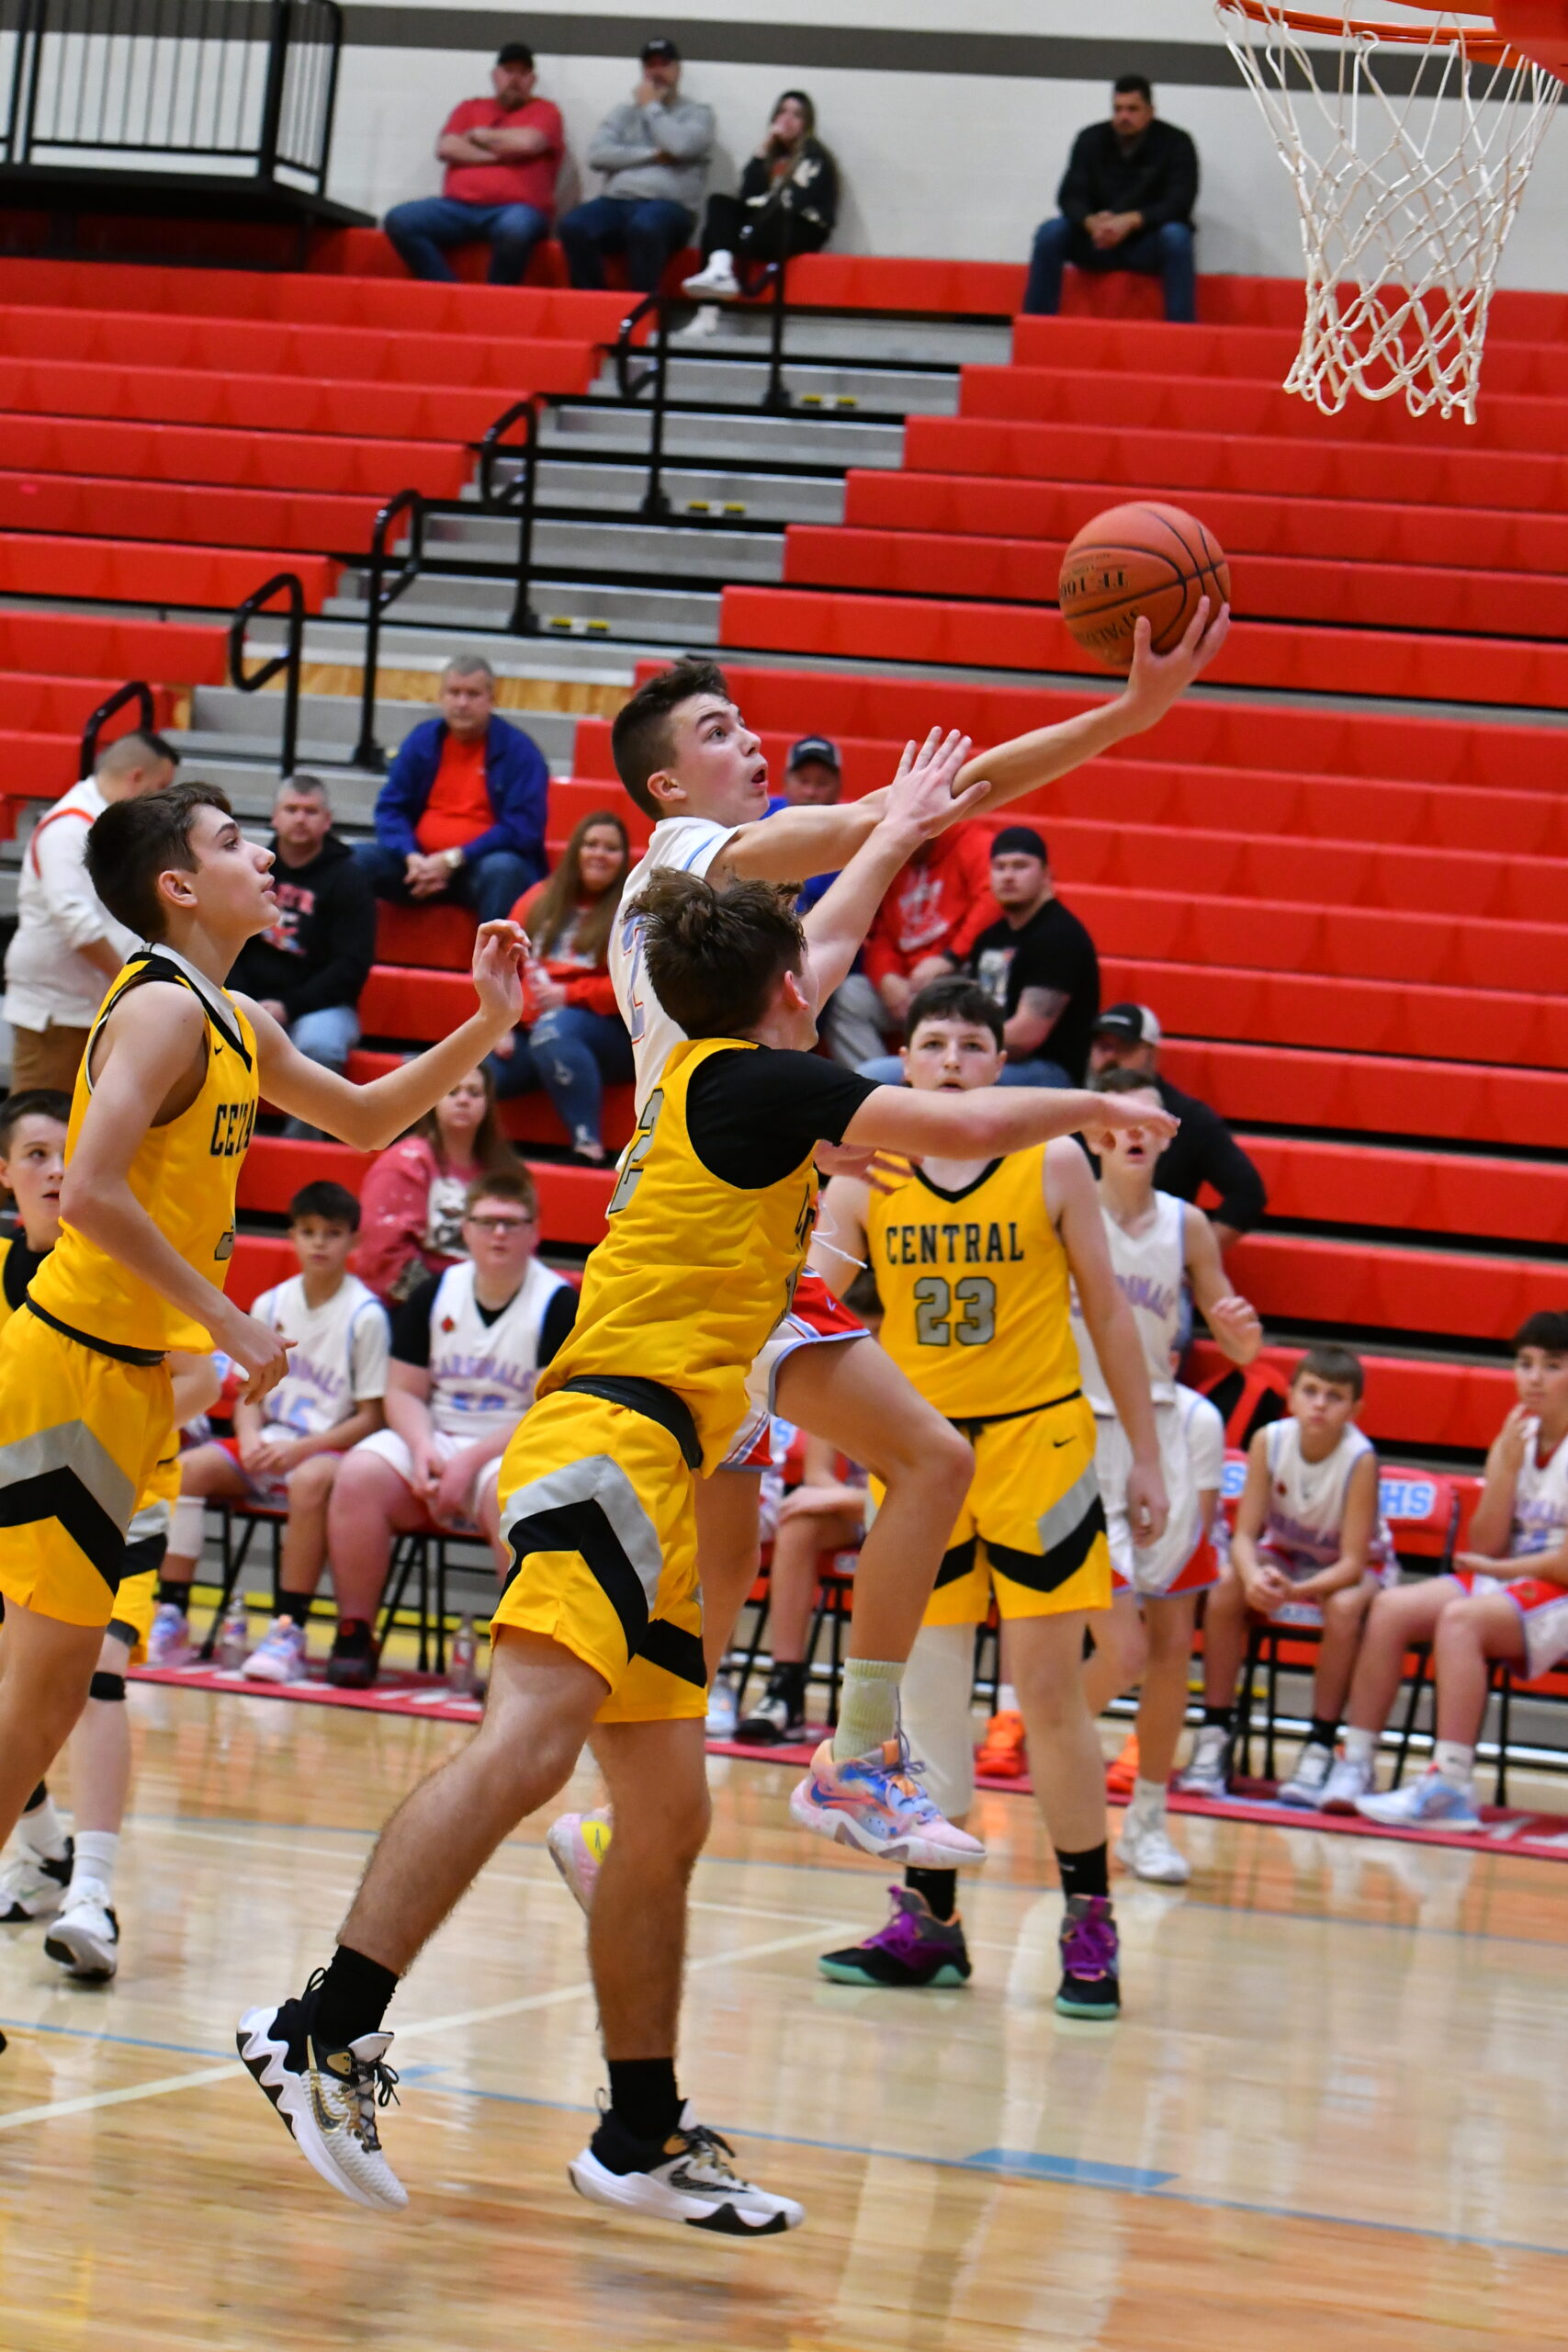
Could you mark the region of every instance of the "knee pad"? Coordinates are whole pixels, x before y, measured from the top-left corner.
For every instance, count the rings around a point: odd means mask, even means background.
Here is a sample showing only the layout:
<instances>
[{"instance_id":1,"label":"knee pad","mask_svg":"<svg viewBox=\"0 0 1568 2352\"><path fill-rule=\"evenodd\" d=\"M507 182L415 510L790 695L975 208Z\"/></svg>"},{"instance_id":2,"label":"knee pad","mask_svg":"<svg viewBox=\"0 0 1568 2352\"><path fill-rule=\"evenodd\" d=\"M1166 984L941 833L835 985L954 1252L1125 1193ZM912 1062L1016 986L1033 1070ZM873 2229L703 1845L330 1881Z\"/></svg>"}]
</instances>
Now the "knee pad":
<instances>
[{"instance_id":1,"label":"knee pad","mask_svg":"<svg viewBox=\"0 0 1568 2352\"><path fill-rule=\"evenodd\" d=\"M205 1503L200 1496L182 1495L173 1503L168 1548L176 1557L200 1559L205 1544Z\"/></svg>"},{"instance_id":2,"label":"knee pad","mask_svg":"<svg viewBox=\"0 0 1568 2352\"><path fill-rule=\"evenodd\" d=\"M122 1703L126 1697L126 1680L124 1675L98 1669L93 1673L89 1689L89 1699Z\"/></svg>"},{"instance_id":3,"label":"knee pad","mask_svg":"<svg viewBox=\"0 0 1568 2352\"><path fill-rule=\"evenodd\" d=\"M931 1798L951 1819L963 1815L974 1796L974 1741L971 1711L974 1678L975 1626L966 1624L923 1628L918 1635L903 1677L901 1702L903 1724L914 1756L923 1763L922 1781Z\"/></svg>"}]
</instances>

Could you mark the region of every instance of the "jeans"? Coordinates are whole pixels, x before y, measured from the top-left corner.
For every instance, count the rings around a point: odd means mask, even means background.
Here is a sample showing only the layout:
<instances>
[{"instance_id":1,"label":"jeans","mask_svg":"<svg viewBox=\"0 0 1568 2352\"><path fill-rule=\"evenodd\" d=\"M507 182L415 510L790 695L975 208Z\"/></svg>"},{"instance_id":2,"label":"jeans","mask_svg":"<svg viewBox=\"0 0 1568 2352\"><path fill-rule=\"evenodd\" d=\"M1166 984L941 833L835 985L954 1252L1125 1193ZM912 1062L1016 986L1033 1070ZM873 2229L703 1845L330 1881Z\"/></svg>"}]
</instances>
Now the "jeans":
<instances>
[{"instance_id":1,"label":"jeans","mask_svg":"<svg viewBox=\"0 0 1568 2352\"><path fill-rule=\"evenodd\" d=\"M1077 1084L1061 1066L1046 1060L1032 1059L1006 1064L995 1082L1001 1087L1026 1086L1070 1088ZM859 1074L877 1085L897 1085L905 1082L903 1065L897 1056L877 1057L860 1065Z\"/></svg>"},{"instance_id":2,"label":"jeans","mask_svg":"<svg viewBox=\"0 0 1568 2352\"><path fill-rule=\"evenodd\" d=\"M1029 315L1056 315L1060 309L1063 266L1068 260L1081 269L1099 272L1126 270L1163 277L1166 320L1190 323L1196 320L1196 281L1193 230L1186 223L1171 223L1131 236L1120 245L1103 252L1095 248L1088 234L1059 216L1042 224L1034 238L1022 311Z\"/></svg>"},{"instance_id":3,"label":"jeans","mask_svg":"<svg viewBox=\"0 0 1568 2352\"><path fill-rule=\"evenodd\" d=\"M494 850L457 869L446 888L433 897L415 900L404 879L405 856L378 842L360 842L354 849L377 898L399 904L460 904L472 910L478 922L505 918L520 895L546 874L543 855L526 856L510 850Z\"/></svg>"},{"instance_id":4,"label":"jeans","mask_svg":"<svg viewBox=\"0 0 1568 2352\"><path fill-rule=\"evenodd\" d=\"M628 283L633 289L643 294L657 292L667 262L688 241L694 225L694 216L682 206L664 199L633 199L602 196L573 208L558 221L558 233L574 288L604 288L606 283L603 261L606 254L625 253Z\"/></svg>"},{"instance_id":5,"label":"jeans","mask_svg":"<svg viewBox=\"0 0 1568 2352\"><path fill-rule=\"evenodd\" d=\"M539 1016L531 1026L514 1031L511 1057L491 1057L490 1064L498 1097L504 1100L536 1088L546 1091L574 1145L602 1143L602 1093L604 1083L630 1083L634 1074L632 1046L620 1017L598 1013L583 1006L565 1005Z\"/></svg>"},{"instance_id":6,"label":"jeans","mask_svg":"<svg viewBox=\"0 0 1568 2352\"><path fill-rule=\"evenodd\" d=\"M333 1005L301 1014L288 1028L291 1042L309 1059L341 1075L348 1056L360 1038L361 1029L354 1005ZM297 1118L286 1121L284 1135L292 1139L321 1139L321 1131Z\"/></svg>"},{"instance_id":7,"label":"jeans","mask_svg":"<svg viewBox=\"0 0 1568 2352\"><path fill-rule=\"evenodd\" d=\"M524 279L536 247L550 230L549 214L524 202L487 207L441 196L402 203L390 210L383 223L386 235L413 276L418 279L455 282L457 276L446 257L446 248L479 241L488 242L491 247L488 276L491 284L517 285Z\"/></svg>"}]
</instances>

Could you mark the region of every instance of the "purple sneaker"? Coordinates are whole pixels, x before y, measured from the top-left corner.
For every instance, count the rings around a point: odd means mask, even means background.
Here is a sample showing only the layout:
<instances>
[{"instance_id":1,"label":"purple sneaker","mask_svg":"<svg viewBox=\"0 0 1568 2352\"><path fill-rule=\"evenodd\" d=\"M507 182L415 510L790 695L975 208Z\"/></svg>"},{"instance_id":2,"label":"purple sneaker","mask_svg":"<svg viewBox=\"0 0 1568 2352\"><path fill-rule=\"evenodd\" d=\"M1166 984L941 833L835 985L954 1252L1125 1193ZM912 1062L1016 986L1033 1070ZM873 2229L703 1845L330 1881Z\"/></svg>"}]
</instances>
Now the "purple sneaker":
<instances>
[{"instance_id":1,"label":"purple sneaker","mask_svg":"<svg viewBox=\"0 0 1568 2352\"><path fill-rule=\"evenodd\" d=\"M959 1917L942 1922L934 1917L925 1897L916 1891L895 1885L889 1889L893 1904L892 1917L885 1928L857 1946L819 1956L819 1973L835 1983L887 1987L916 1988L963 1984L973 1973Z\"/></svg>"},{"instance_id":2,"label":"purple sneaker","mask_svg":"<svg viewBox=\"0 0 1568 2352\"><path fill-rule=\"evenodd\" d=\"M1059 1941L1063 1976L1054 2007L1060 2015L1097 2020L1114 2020L1121 2011L1118 1972L1119 1940L1109 1897L1079 1895L1067 1899Z\"/></svg>"}]
</instances>

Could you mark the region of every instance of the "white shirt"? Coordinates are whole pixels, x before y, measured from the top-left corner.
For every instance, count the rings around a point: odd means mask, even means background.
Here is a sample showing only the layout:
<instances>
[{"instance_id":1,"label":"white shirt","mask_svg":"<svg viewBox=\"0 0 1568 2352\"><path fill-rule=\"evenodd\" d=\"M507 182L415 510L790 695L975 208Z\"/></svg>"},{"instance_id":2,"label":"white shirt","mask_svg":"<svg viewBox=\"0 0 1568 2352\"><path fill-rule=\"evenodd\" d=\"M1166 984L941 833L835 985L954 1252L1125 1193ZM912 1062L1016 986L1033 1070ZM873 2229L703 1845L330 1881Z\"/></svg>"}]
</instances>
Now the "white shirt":
<instances>
[{"instance_id":1,"label":"white shirt","mask_svg":"<svg viewBox=\"0 0 1568 2352\"><path fill-rule=\"evenodd\" d=\"M1321 1461L1308 1464L1302 1451L1299 1423L1289 1415L1269 1425L1265 1433L1269 1486L1269 1512L1259 1541L1282 1558L1291 1575L1303 1580L1338 1560L1348 1486L1357 1464L1371 1451L1370 1441L1354 1423L1347 1423L1334 1450ZM1393 1558L1393 1540L1380 1512L1369 1551L1369 1565L1375 1570Z\"/></svg>"},{"instance_id":2,"label":"white shirt","mask_svg":"<svg viewBox=\"0 0 1568 2352\"><path fill-rule=\"evenodd\" d=\"M466 1260L442 1274L430 1308L429 1410L434 1430L468 1443L512 1431L532 1403L537 1376L539 1342L546 1311L553 1296L569 1285L536 1258L530 1261L519 1289L500 1315L487 1323L474 1297L474 1265Z\"/></svg>"},{"instance_id":3,"label":"white shirt","mask_svg":"<svg viewBox=\"0 0 1568 2352\"><path fill-rule=\"evenodd\" d=\"M639 918L621 914L612 929L607 959L618 1009L633 1045L637 1115L660 1078L668 1055L686 1035L661 1006L649 983L642 951L643 924ZM669 866L703 876L739 830L704 818L683 817L662 820L655 827L647 851L624 885L622 907L629 907L657 871Z\"/></svg>"},{"instance_id":4,"label":"white shirt","mask_svg":"<svg viewBox=\"0 0 1568 2352\"><path fill-rule=\"evenodd\" d=\"M350 1416L357 1404L385 1397L389 1348L389 1323L384 1306L361 1280L350 1273L326 1303L313 1309L307 1304L303 1277L298 1274L259 1295L250 1310L253 1316L292 1341L287 1374L265 1400L266 1428L283 1427L298 1436L319 1436Z\"/></svg>"},{"instance_id":5,"label":"white shirt","mask_svg":"<svg viewBox=\"0 0 1568 2352\"><path fill-rule=\"evenodd\" d=\"M86 839L93 821L109 804L92 778L78 783L40 818L31 835L22 866L18 890L17 932L6 957L5 1017L16 1027L39 1033L51 1026L89 1028L107 989L108 980L80 950L89 944L107 942L122 963L137 944L136 935L115 921L94 892L85 874Z\"/></svg>"},{"instance_id":6,"label":"white shirt","mask_svg":"<svg viewBox=\"0 0 1568 2352\"><path fill-rule=\"evenodd\" d=\"M1534 1418L1525 1426L1526 1457L1516 1485L1508 1556L1517 1560L1558 1550L1568 1538L1568 1436L1563 1439L1543 1464L1539 1460L1540 1423Z\"/></svg>"},{"instance_id":7,"label":"white shirt","mask_svg":"<svg viewBox=\"0 0 1568 2352\"><path fill-rule=\"evenodd\" d=\"M1145 1357L1152 1398L1156 1405L1171 1403L1178 1394L1170 1357L1179 1323L1184 1271L1184 1203L1157 1190L1153 1196L1155 1215L1137 1235L1129 1234L1101 1203L1101 1216L1115 1282L1131 1307ZM1104 1375L1073 1292L1072 1324L1079 1356L1082 1391L1098 1417L1111 1417L1114 1409Z\"/></svg>"}]
</instances>

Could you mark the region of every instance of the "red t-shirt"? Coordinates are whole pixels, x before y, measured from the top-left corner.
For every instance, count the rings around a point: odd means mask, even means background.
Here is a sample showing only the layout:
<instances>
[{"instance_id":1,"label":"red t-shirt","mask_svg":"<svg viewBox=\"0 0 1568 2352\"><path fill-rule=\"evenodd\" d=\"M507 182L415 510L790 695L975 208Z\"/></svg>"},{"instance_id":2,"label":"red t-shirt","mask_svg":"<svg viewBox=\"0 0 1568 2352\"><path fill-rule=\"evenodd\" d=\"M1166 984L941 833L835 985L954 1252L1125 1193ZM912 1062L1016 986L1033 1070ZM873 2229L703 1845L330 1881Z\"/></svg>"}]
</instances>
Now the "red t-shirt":
<instances>
[{"instance_id":1,"label":"red t-shirt","mask_svg":"<svg viewBox=\"0 0 1568 2352\"><path fill-rule=\"evenodd\" d=\"M943 954L960 961L975 927L972 920L983 906L994 921L998 910L989 896L990 830L961 823L935 838L900 871L886 892L866 942L863 966L875 985L894 973L907 976L926 956Z\"/></svg>"},{"instance_id":2,"label":"red t-shirt","mask_svg":"<svg viewBox=\"0 0 1568 2352\"><path fill-rule=\"evenodd\" d=\"M466 743L447 730L439 767L424 809L413 831L422 850L428 854L452 847L461 847L489 830L495 821L486 782L486 734Z\"/></svg>"},{"instance_id":3,"label":"red t-shirt","mask_svg":"<svg viewBox=\"0 0 1568 2352\"><path fill-rule=\"evenodd\" d=\"M551 143L546 151L526 156L499 157L483 164L447 164L442 191L446 197L478 206L525 203L553 215L556 181L563 149L563 130L560 113L553 102L534 98L518 109L505 110L493 96L463 101L454 110L444 128L444 134L457 135L477 128L532 129L544 134Z\"/></svg>"}]
</instances>

